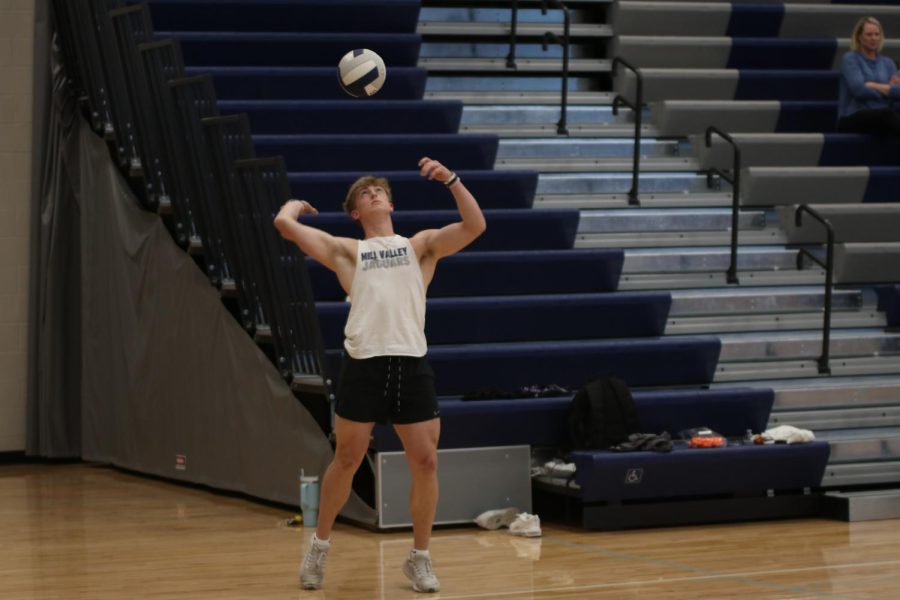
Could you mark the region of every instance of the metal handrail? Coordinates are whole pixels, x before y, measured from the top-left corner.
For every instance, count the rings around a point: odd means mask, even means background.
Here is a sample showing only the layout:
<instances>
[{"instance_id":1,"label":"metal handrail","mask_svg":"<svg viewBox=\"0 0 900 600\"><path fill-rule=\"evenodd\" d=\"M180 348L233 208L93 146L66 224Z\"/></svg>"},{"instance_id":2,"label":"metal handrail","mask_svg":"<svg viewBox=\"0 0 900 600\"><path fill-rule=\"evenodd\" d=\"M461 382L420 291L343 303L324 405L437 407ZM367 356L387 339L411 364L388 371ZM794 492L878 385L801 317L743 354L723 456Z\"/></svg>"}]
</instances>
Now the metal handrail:
<instances>
[{"instance_id":1,"label":"metal handrail","mask_svg":"<svg viewBox=\"0 0 900 600\"><path fill-rule=\"evenodd\" d=\"M567 122L567 102L570 44L570 12L567 6L559 0L541 0L541 8L542 14L546 14L548 1L557 6L564 12L564 32L562 42L555 33L548 31L543 36L542 49L546 51L550 42L560 44L563 48L563 67L561 101L561 116L557 126L557 134L568 135ZM512 69L517 69L516 57L518 11L518 0L512 0L511 5L510 40L510 47L506 59L506 67Z\"/></svg>"},{"instance_id":2,"label":"metal handrail","mask_svg":"<svg viewBox=\"0 0 900 600\"><path fill-rule=\"evenodd\" d=\"M516 69L517 67L515 59L517 36L517 24L518 0L512 0L511 13L510 40L510 48L506 60L506 64L507 68Z\"/></svg>"},{"instance_id":3,"label":"metal handrail","mask_svg":"<svg viewBox=\"0 0 900 600\"><path fill-rule=\"evenodd\" d=\"M555 33L550 31L546 31L543 37L542 48L546 52L551 41L562 46L563 50L563 64L561 98L561 102L560 107L561 115L557 125L557 133L560 135L568 135L567 122L567 98L569 67L570 27L570 13L568 8L564 3L559 0L542 0L541 6L542 14L546 14L548 1L557 6L563 11L564 17L564 28L563 37L561 41Z\"/></svg>"},{"instance_id":4,"label":"metal handrail","mask_svg":"<svg viewBox=\"0 0 900 600\"><path fill-rule=\"evenodd\" d=\"M632 187L628 193L629 205L639 205L640 148L641 142L643 95L643 77L639 70L631 64L620 57L615 57L612 62L611 69L611 74L614 79L617 73L617 67L620 65L634 72L636 77L636 96L633 104L621 95L617 94L614 98L612 104L612 114L617 117L620 104L632 109L635 120L635 130L634 137Z\"/></svg>"},{"instance_id":5,"label":"metal handrail","mask_svg":"<svg viewBox=\"0 0 900 600\"><path fill-rule=\"evenodd\" d=\"M711 186L713 174L717 174L723 179L731 183L733 188L731 223L730 265L726 273L726 282L732 284L739 284L737 273L737 256L739 224L740 181L741 161L741 153L737 144L730 135L714 126L709 126L705 133L705 144L707 148L711 147L713 134L718 135L733 147L733 154L732 177L715 168L711 168L707 174L707 185Z\"/></svg>"},{"instance_id":6,"label":"metal handrail","mask_svg":"<svg viewBox=\"0 0 900 600\"><path fill-rule=\"evenodd\" d=\"M798 206L795 215L795 227L802 227L802 216L805 211L825 227L827 235L826 242L826 259L824 263L820 259L804 248L800 249L797 256L797 270L803 270L803 257L806 256L815 263L825 268L826 272L824 317L823 318L822 351L817 361L819 374L831 374L829 363L832 302L833 270L834 262L834 230L830 221L806 204Z\"/></svg>"}]
</instances>

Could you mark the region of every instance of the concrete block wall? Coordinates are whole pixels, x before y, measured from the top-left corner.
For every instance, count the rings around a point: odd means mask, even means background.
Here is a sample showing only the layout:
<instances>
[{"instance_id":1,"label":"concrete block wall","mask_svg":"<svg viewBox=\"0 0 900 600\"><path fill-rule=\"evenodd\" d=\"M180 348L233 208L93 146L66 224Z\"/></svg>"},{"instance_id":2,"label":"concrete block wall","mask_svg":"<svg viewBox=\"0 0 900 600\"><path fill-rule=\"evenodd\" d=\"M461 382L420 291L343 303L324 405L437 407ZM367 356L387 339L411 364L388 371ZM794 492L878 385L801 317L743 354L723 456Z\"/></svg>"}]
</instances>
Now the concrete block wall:
<instances>
[{"instance_id":1,"label":"concrete block wall","mask_svg":"<svg viewBox=\"0 0 900 600\"><path fill-rule=\"evenodd\" d=\"M24 450L25 444L25 415L29 240L31 200L31 151L34 0L0 0L0 452Z\"/></svg>"}]
</instances>

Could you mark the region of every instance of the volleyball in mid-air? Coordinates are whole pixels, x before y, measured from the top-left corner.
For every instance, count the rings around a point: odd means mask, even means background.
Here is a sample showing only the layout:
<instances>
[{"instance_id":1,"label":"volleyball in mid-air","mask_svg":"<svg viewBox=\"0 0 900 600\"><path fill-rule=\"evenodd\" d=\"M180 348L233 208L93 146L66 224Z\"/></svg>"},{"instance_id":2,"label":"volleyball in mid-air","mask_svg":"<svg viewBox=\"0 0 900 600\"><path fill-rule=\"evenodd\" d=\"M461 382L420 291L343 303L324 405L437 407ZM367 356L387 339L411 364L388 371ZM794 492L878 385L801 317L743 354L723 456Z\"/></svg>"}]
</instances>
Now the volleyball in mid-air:
<instances>
[{"instance_id":1,"label":"volleyball in mid-air","mask_svg":"<svg viewBox=\"0 0 900 600\"><path fill-rule=\"evenodd\" d=\"M356 49L349 52L342 57L338 66L338 79L343 90L351 96L364 98L376 94L384 84L386 77L386 69L382 58L372 50L366 49Z\"/></svg>"}]
</instances>

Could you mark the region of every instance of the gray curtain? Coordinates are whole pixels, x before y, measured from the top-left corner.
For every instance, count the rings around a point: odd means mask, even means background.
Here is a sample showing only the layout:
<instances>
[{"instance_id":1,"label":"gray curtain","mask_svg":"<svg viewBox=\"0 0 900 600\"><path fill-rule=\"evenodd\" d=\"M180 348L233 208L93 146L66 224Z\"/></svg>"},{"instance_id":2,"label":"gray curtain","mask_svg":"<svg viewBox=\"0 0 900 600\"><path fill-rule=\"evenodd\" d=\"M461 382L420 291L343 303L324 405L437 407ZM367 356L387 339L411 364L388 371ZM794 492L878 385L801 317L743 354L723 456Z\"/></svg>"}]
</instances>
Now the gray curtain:
<instances>
[{"instance_id":1,"label":"gray curtain","mask_svg":"<svg viewBox=\"0 0 900 600\"><path fill-rule=\"evenodd\" d=\"M26 406L26 451L28 455L55 458L79 457L81 452L80 401L81 352L80 329L80 252L78 208L66 184L69 179L62 146L75 124L76 110L66 89L66 80L58 66L58 58L52 52L49 0L35 0L34 46L31 245L30 260L27 399ZM51 102L58 103L51 111Z\"/></svg>"},{"instance_id":2,"label":"gray curtain","mask_svg":"<svg viewBox=\"0 0 900 600\"><path fill-rule=\"evenodd\" d=\"M106 143L93 132L60 86L54 87L48 114L40 197L33 291L33 372L28 401L28 453L39 456L72 456L290 504L298 504L300 470L321 476L333 453L327 438L260 349L232 317L195 261L175 244L158 215L144 211L112 161ZM354 494L342 514L357 521L375 523L375 511Z\"/></svg>"}]
</instances>

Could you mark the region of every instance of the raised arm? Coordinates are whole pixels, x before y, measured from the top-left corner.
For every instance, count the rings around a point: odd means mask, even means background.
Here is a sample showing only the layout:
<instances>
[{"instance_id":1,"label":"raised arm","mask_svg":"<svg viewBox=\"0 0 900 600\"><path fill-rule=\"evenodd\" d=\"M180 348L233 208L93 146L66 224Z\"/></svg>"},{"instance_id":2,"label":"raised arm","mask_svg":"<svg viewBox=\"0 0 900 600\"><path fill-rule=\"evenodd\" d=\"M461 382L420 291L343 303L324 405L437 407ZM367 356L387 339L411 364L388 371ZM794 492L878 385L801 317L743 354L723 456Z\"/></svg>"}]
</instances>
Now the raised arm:
<instances>
[{"instance_id":1,"label":"raised arm","mask_svg":"<svg viewBox=\"0 0 900 600\"><path fill-rule=\"evenodd\" d=\"M284 238L294 243L306 254L338 274L341 283L345 284L345 278L349 275L352 281L352 270L355 265L355 255L356 241L348 238L335 237L319 229L303 224L297 220L302 214L318 214L317 210L308 202L303 200L289 200L281 208L274 221L275 227Z\"/></svg>"},{"instance_id":2,"label":"raised arm","mask_svg":"<svg viewBox=\"0 0 900 600\"><path fill-rule=\"evenodd\" d=\"M424 156L419 162L420 174L430 180L436 180L446 185L455 199L461 220L438 229L422 231L414 237L435 260L455 253L466 247L486 230L486 220L476 200L457 175L438 161Z\"/></svg>"}]
</instances>

